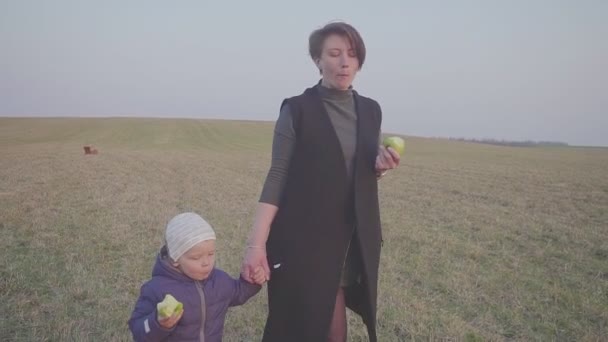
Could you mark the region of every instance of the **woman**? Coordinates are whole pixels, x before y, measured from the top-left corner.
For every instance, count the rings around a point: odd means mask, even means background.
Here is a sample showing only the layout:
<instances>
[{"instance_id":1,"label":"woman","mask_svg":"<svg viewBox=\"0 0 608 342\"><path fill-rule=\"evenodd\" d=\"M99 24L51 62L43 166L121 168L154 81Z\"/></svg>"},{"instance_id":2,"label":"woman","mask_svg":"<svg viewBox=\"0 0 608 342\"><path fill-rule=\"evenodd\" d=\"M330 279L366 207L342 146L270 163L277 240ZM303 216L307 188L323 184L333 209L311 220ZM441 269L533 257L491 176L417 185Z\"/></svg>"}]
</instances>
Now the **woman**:
<instances>
[{"instance_id":1,"label":"woman","mask_svg":"<svg viewBox=\"0 0 608 342\"><path fill-rule=\"evenodd\" d=\"M399 164L399 154L380 145L381 109L376 101L359 95L352 87L352 82L364 63L366 51L362 38L352 25L340 22L329 24L309 36L309 52L321 75L321 81L298 95L283 101L275 129L272 152L272 161L258 205L242 268L242 276L250 282L255 267L262 266L268 278L269 312L262 341L346 341L346 306L358 313L367 326L370 341L376 341L376 307L378 268L382 241L377 189L377 180Z\"/></svg>"}]
</instances>

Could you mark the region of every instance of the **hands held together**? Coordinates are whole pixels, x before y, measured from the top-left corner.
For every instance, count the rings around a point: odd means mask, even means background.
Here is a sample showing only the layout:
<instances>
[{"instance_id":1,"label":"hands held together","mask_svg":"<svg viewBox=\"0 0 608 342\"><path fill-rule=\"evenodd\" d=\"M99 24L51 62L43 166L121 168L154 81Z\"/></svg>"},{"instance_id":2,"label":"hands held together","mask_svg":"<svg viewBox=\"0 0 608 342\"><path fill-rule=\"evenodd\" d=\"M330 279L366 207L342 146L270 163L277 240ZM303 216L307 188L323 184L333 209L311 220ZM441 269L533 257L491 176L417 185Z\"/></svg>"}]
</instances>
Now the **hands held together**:
<instances>
[{"instance_id":1,"label":"hands held together","mask_svg":"<svg viewBox=\"0 0 608 342\"><path fill-rule=\"evenodd\" d=\"M241 270L241 275L246 281L260 285L264 284L266 281L270 280L270 271L267 259L265 246L248 246Z\"/></svg>"}]
</instances>

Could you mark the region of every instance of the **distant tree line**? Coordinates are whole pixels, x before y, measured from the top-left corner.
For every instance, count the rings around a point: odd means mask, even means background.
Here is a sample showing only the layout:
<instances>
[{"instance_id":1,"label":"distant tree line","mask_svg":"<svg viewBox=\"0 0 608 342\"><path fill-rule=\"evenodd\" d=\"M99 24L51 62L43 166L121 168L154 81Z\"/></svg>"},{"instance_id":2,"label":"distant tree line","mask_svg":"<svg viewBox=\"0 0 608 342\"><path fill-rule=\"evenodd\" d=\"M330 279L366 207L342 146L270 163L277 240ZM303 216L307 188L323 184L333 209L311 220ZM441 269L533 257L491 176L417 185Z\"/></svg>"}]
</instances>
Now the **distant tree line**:
<instances>
[{"instance_id":1,"label":"distant tree line","mask_svg":"<svg viewBox=\"0 0 608 342\"><path fill-rule=\"evenodd\" d=\"M525 147L560 147L569 146L566 142L553 141L531 141L533 140L519 141L502 140L494 139L487 139L455 138L451 137L450 140L487 144L504 146Z\"/></svg>"}]
</instances>

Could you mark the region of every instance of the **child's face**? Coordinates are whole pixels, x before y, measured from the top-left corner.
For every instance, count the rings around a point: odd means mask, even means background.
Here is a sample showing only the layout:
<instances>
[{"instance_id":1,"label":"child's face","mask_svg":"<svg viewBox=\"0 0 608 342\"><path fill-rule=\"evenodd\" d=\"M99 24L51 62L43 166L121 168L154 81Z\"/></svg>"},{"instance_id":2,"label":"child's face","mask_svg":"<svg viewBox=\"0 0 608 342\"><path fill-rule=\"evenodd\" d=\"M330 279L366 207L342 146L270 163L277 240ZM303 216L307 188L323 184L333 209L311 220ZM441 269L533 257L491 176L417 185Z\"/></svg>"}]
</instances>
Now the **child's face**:
<instances>
[{"instance_id":1,"label":"child's face","mask_svg":"<svg viewBox=\"0 0 608 342\"><path fill-rule=\"evenodd\" d=\"M214 266L215 260L215 240L207 240L199 243L194 246L178 259L174 265L181 270L184 274L193 279L198 280L203 280L207 278Z\"/></svg>"}]
</instances>

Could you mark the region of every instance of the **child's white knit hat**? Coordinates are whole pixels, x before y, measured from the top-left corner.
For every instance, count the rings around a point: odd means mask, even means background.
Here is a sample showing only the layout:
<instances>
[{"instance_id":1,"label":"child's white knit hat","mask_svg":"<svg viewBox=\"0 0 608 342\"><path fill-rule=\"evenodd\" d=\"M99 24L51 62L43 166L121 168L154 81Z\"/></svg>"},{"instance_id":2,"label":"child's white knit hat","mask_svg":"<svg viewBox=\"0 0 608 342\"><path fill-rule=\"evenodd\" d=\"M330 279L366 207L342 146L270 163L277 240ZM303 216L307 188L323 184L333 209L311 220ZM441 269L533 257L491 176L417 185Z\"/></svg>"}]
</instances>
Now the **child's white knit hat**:
<instances>
[{"instance_id":1,"label":"child's white knit hat","mask_svg":"<svg viewBox=\"0 0 608 342\"><path fill-rule=\"evenodd\" d=\"M170 220L167 225L165 234L165 238L169 255L173 261L177 261L180 257L195 245L203 241L216 239L215 233L210 224L203 219L200 215L190 212L179 214Z\"/></svg>"}]
</instances>

